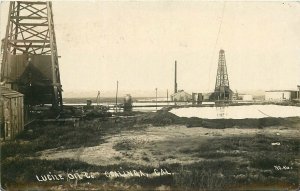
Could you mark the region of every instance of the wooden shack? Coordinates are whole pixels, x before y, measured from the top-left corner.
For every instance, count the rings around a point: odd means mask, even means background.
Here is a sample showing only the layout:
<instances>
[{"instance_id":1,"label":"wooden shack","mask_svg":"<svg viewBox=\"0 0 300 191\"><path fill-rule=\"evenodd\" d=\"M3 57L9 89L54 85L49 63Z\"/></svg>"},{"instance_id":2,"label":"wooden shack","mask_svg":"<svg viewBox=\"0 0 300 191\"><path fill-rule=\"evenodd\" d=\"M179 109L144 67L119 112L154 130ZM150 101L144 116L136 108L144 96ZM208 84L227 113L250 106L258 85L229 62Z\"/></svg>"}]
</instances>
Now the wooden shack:
<instances>
[{"instance_id":1,"label":"wooden shack","mask_svg":"<svg viewBox=\"0 0 300 191\"><path fill-rule=\"evenodd\" d=\"M16 91L14 91L6 87L0 86L0 109L1 135L1 139L7 140L11 140L14 139L17 134L21 132L24 128L24 111L23 98L23 94L20 93Z\"/></svg>"}]
</instances>

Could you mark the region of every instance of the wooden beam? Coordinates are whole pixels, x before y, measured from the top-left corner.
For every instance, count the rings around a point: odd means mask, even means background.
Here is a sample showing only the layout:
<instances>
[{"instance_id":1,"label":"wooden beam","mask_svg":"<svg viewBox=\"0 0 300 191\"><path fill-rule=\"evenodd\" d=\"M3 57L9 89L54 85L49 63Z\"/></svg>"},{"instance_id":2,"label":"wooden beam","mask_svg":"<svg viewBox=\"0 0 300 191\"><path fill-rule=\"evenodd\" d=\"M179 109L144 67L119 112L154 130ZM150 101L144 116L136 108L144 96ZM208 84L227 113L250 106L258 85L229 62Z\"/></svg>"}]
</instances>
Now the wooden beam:
<instances>
[{"instance_id":1,"label":"wooden beam","mask_svg":"<svg viewBox=\"0 0 300 191\"><path fill-rule=\"evenodd\" d=\"M33 16L11 16L12 19L38 19L36 20L43 19L47 19L47 17L43 17Z\"/></svg>"},{"instance_id":2,"label":"wooden beam","mask_svg":"<svg viewBox=\"0 0 300 191\"><path fill-rule=\"evenodd\" d=\"M48 24L40 23L20 23L17 25L22 26L48 26Z\"/></svg>"},{"instance_id":3,"label":"wooden beam","mask_svg":"<svg viewBox=\"0 0 300 191\"><path fill-rule=\"evenodd\" d=\"M50 40L9 40L9 42L13 43L17 42L15 43L50 43Z\"/></svg>"},{"instance_id":4,"label":"wooden beam","mask_svg":"<svg viewBox=\"0 0 300 191\"><path fill-rule=\"evenodd\" d=\"M12 47L11 45L12 48L20 51L24 53L28 52L27 51L17 47ZM14 54L11 52L10 52L10 53Z\"/></svg>"},{"instance_id":5,"label":"wooden beam","mask_svg":"<svg viewBox=\"0 0 300 191\"><path fill-rule=\"evenodd\" d=\"M12 47L25 48L29 47L32 48L43 48L44 47L48 48L51 46L48 44L44 45L45 46L41 45L12 45Z\"/></svg>"},{"instance_id":6,"label":"wooden beam","mask_svg":"<svg viewBox=\"0 0 300 191\"><path fill-rule=\"evenodd\" d=\"M25 32L30 34L33 36L27 37L25 37L27 38L23 40L26 40L32 37L36 37L41 39L43 40L48 38L43 34L41 34L35 30L33 28L35 27L28 28L25 26L21 26L25 28L25 31L24 29L20 27L20 29L23 30L21 31L25 33ZM48 29L41 32L42 33L48 30ZM40 35L41 35L43 36L41 37ZM31 32L32 31L34 32Z\"/></svg>"},{"instance_id":7,"label":"wooden beam","mask_svg":"<svg viewBox=\"0 0 300 191\"><path fill-rule=\"evenodd\" d=\"M45 51L44 50L43 48L42 51L40 54L46 54L52 51L50 50L52 49L49 49Z\"/></svg>"},{"instance_id":8,"label":"wooden beam","mask_svg":"<svg viewBox=\"0 0 300 191\"><path fill-rule=\"evenodd\" d=\"M29 16L36 15L40 17L41 17L43 16L37 13L39 12L43 13L43 15L45 15L47 14L42 11L46 8L40 9L38 9L33 6L32 5L32 4L25 5L25 6L21 4L20 5L22 8L20 10L26 9L27 10L31 13L33 13L27 16ZM35 9L33 10L32 10L30 9ZM36 10L37 11L33 11L35 10Z\"/></svg>"},{"instance_id":9,"label":"wooden beam","mask_svg":"<svg viewBox=\"0 0 300 191\"><path fill-rule=\"evenodd\" d=\"M20 4L46 4L46 2L42 2L30 1L20 1Z\"/></svg>"}]
</instances>

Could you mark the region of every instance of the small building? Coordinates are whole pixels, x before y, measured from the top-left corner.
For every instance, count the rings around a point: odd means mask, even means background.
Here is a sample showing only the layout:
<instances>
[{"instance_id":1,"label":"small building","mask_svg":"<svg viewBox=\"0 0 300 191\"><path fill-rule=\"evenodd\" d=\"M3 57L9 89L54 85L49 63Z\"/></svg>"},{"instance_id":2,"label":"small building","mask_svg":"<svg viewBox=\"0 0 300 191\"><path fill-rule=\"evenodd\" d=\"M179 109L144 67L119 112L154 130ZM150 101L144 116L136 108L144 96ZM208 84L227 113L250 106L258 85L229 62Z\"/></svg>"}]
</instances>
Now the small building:
<instances>
[{"instance_id":1,"label":"small building","mask_svg":"<svg viewBox=\"0 0 300 191\"><path fill-rule=\"evenodd\" d=\"M297 91L291 90L273 90L269 91L266 91L265 94L265 100L268 101L289 101L293 99L297 98Z\"/></svg>"},{"instance_id":2,"label":"small building","mask_svg":"<svg viewBox=\"0 0 300 191\"><path fill-rule=\"evenodd\" d=\"M189 94L183 90L179 90L178 92L171 95L171 100L174 101L180 101L187 102L192 100L192 96L193 95Z\"/></svg>"},{"instance_id":3,"label":"small building","mask_svg":"<svg viewBox=\"0 0 300 191\"><path fill-rule=\"evenodd\" d=\"M0 101L0 111L1 133L1 137L5 140L10 140L14 139L16 135L22 131L23 131L24 127L24 111L23 98L23 94L20 93L16 91L14 91L6 87L0 86L1 89L0 94L1 92Z\"/></svg>"},{"instance_id":4,"label":"small building","mask_svg":"<svg viewBox=\"0 0 300 191\"><path fill-rule=\"evenodd\" d=\"M244 94L246 95L242 95L242 100L245 101L253 101L253 96L252 95Z\"/></svg>"}]
</instances>

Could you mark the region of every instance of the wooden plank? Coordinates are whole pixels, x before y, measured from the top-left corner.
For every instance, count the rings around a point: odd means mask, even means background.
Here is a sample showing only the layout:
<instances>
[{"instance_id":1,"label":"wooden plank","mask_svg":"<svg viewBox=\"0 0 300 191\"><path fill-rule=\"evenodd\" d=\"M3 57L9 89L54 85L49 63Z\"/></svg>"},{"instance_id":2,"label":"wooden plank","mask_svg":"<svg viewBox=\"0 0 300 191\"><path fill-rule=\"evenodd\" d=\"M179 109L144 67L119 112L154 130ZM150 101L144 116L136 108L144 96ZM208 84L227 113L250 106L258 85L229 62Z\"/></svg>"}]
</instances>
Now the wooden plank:
<instances>
[{"instance_id":1,"label":"wooden plank","mask_svg":"<svg viewBox=\"0 0 300 191\"><path fill-rule=\"evenodd\" d=\"M22 26L48 26L48 24L42 23L20 23L17 25Z\"/></svg>"},{"instance_id":2,"label":"wooden plank","mask_svg":"<svg viewBox=\"0 0 300 191\"><path fill-rule=\"evenodd\" d=\"M3 97L11 98L14 97L19 97L19 95L17 94L3 94Z\"/></svg>"},{"instance_id":3,"label":"wooden plank","mask_svg":"<svg viewBox=\"0 0 300 191\"><path fill-rule=\"evenodd\" d=\"M8 137L11 141L12 137L12 110L11 105L11 101L9 98L9 122L8 127L9 137Z\"/></svg>"},{"instance_id":4,"label":"wooden plank","mask_svg":"<svg viewBox=\"0 0 300 191\"><path fill-rule=\"evenodd\" d=\"M15 95L19 97L21 94L17 92L13 91L10 92L0 93L4 96L15 96Z\"/></svg>"},{"instance_id":5,"label":"wooden plank","mask_svg":"<svg viewBox=\"0 0 300 191\"><path fill-rule=\"evenodd\" d=\"M8 40L12 43L20 43L18 42L23 43L50 43L50 40Z\"/></svg>"},{"instance_id":6,"label":"wooden plank","mask_svg":"<svg viewBox=\"0 0 300 191\"><path fill-rule=\"evenodd\" d=\"M44 48L42 47L49 48L50 46L50 44L45 44L47 45L12 45L12 47L23 48L28 48L26 47L35 48Z\"/></svg>"},{"instance_id":7,"label":"wooden plank","mask_svg":"<svg viewBox=\"0 0 300 191\"><path fill-rule=\"evenodd\" d=\"M38 1L19 1L20 4L46 4L46 2Z\"/></svg>"},{"instance_id":8,"label":"wooden plank","mask_svg":"<svg viewBox=\"0 0 300 191\"><path fill-rule=\"evenodd\" d=\"M19 129L18 127L19 130L19 134L22 130L21 121L21 99L19 96L18 101L18 111L17 109L18 113L18 125Z\"/></svg>"},{"instance_id":9,"label":"wooden plank","mask_svg":"<svg viewBox=\"0 0 300 191\"><path fill-rule=\"evenodd\" d=\"M25 113L24 109L23 98L24 97L20 98L20 103L21 101L20 105L21 103L20 109L21 107L21 126L23 132L24 129L24 119L25 121L24 116L24 111Z\"/></svg>"},{"instance_id":10,"label":"wooden plank","mask_svg":"<svg viewBox=\"0 0 300 191\"><path fill-rule=\"evenodd\" d=\"M17 47L12 47L24 53L28 52L27 51Z\"/></svg>"},{"instance_id":11,"label":"wooden plank","mask_svg":"<svg viewBox=\"0 0 300 191\"><path fill-rule=\"evenodd\" d=\"M79 120L79 118L65 118L61 119L41 119L35 121L44 122L74 122Z\"/></svg>"},{"instance_id":12,"label":"wooden plank","mask_svg":"<svg viewBox=\"0 0 300 191\"><path fill-rule=\"evenodd\" d=\"M15 128L14 122L15 124L14 116L14 110L13 103L13 99L10 99L10 108L11 114L10 118L11 130L10 128L11 134L11 139L13 139L15 134L14 130Z\"/></svg>"},{"instance_id":13,"label":"wooden plank","mask_svg":"<svg viewBox=\"0 0 300 191\"><path fill-rule=\"evenodd\" d=\"M14 19L31 19L35 20L36 18L36 20L47 19L47 17L43 17L33 16L12 16L9 18Z\"/></svg>"}]
</instances>

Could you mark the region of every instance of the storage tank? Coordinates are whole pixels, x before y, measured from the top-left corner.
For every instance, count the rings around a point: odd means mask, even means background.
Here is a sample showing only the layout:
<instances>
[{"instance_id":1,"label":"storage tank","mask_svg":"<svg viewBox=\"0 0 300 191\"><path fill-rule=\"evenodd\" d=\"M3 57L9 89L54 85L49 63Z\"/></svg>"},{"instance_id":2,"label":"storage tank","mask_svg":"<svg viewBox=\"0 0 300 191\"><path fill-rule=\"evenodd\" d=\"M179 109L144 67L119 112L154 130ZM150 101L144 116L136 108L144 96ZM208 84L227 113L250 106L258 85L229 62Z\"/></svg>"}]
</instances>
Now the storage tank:
<instances>
[{"instance_id":1,"label":"storage tank","mask_svg":"<svg viewBox=\"0 0 300 191\"><path fill-rule=\"evenodd\" d=\"M192 102L194 106L197 102L198 98L197 93L192 93Z\"/></svg>"},{"instance_id":2,"label":"storage tank","mask_svg":"<svg viewBox=\"0 0 300 191\"><path fill-rule=\"evenodd\" d=\"M130 94L126 94L126 96L124 98L124 111L132 111L132 98Z\"/></svg>"},{"instance_id":3,"label":"storage tank","mask_svg":"<svg viewBox=\"0 0 300 191\"><path fill-rule=\"evenodd\" d=\"M197 104L198 105L202 103L203 99L202 93L192 93L192 97L193 105Z\"/></svg>"},{"instance_id":4,"label":"storage tank","mask_svg":"<svg viewBox=\"0 0 300 191\"><path fill-rule=\"evenodd\" d=\"M203 96L202 93L198 93L197 102L197 104L201 104L203 100Z\"/></svg>"}]
</instances>

